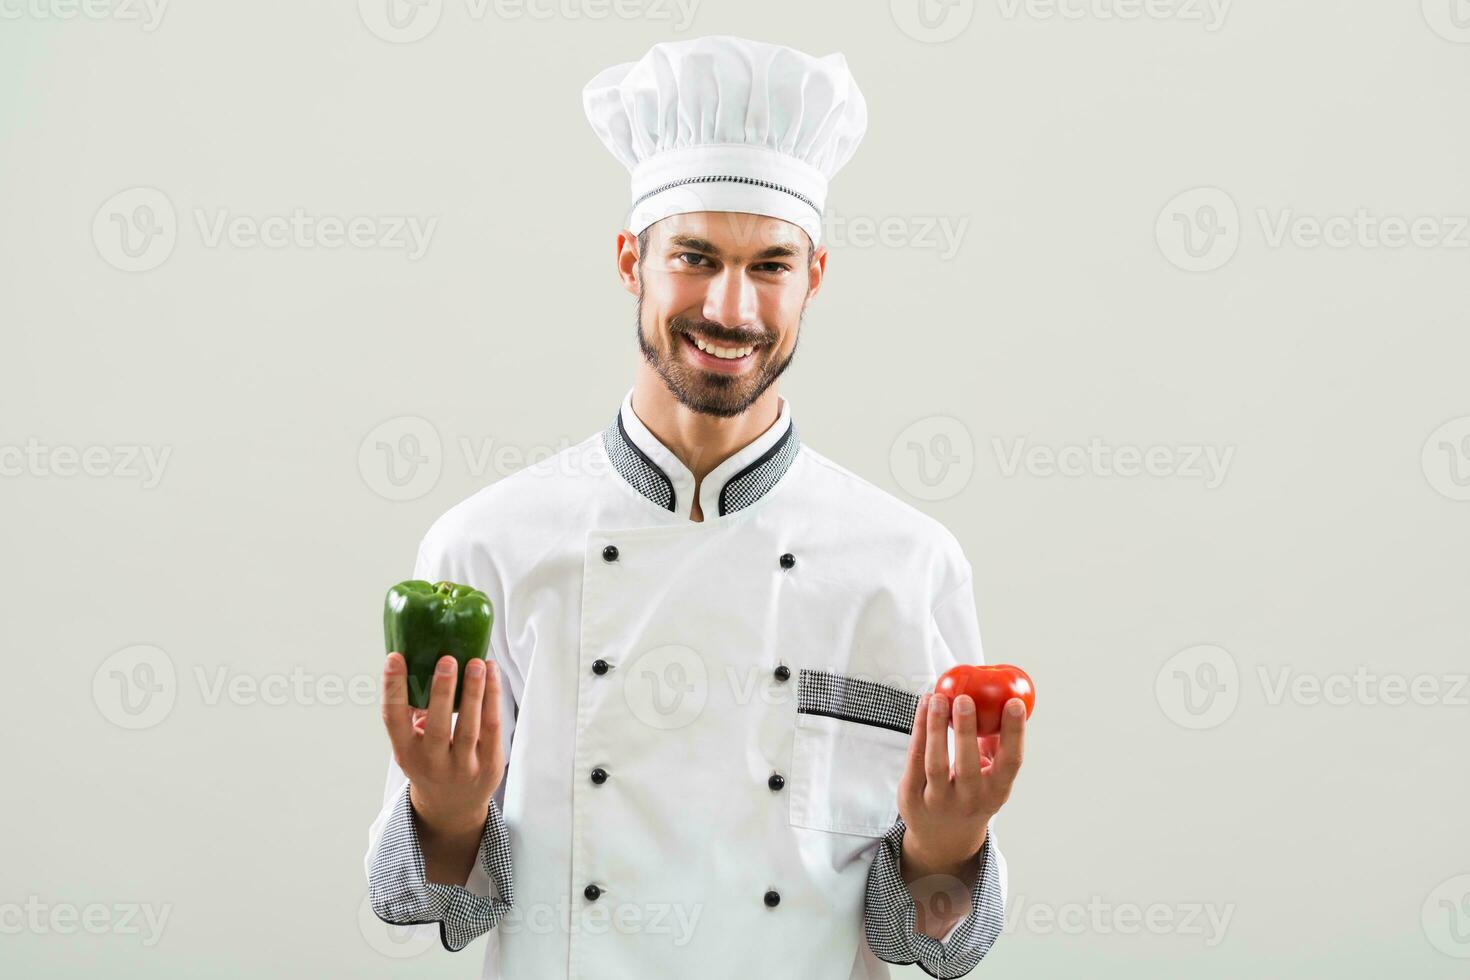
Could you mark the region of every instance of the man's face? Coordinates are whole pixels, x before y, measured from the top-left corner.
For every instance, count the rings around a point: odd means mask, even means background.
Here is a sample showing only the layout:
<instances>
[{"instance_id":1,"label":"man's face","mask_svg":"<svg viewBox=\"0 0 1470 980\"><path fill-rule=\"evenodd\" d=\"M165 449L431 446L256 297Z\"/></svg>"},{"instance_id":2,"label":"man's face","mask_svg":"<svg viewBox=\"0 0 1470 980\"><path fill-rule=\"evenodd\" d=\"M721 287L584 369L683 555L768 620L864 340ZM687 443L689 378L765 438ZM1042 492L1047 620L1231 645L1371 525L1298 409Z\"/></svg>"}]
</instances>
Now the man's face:
<instances>
[{"instance_id":1,"label":"man's face","mask_svg":"<svg viewBox=\"0 0 1470 980\"><path fill-rule=\"evenodd\" d=\"M793 359L806 303L820 282L827 249L813 250L809 236L798 226L778 219L736 212L698 212L671 216L654 223L639 238L637 277L638 312L637 339L643 354L681 404L697 412L726 418L743 413L782 373Z\"/></svg>"}]
</instances>

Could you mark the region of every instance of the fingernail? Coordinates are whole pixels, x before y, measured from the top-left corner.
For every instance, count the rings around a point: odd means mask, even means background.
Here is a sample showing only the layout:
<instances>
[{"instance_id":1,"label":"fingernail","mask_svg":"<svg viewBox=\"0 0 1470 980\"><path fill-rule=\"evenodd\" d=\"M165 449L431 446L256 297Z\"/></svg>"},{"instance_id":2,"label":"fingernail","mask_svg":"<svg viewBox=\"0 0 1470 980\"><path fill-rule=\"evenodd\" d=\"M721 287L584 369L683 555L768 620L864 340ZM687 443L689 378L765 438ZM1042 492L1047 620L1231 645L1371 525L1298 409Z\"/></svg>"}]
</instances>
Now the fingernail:
<instances>
[{"instance_id":1,"label":"fingernail","mask_svg":"<svg viewBox=\"0 0 1470 980\"><path fill-rule=\"evenodd\" d=\"M481 676L485 669L485 664L483 660L475 659L469 662L466 669L468 676L477 677Z\"/></svg>"},{"instance_id":2,"label":"fingernail","mask_svg":"<svg viewBox=\"0 0 1470 980\"><path fill-rule=\"evenodd\" d=\"M436 667L436 673L440 675L448 675L455 672L456 661L451 657L444 657L439 660Z\"/></svg>"},{"instance_id":3,"label":"fingernail","mask_svg":"<svg viewBox=\"0 0 1470 980\"><path fill-rule=\"evenodd\" d=\"M940 714L946 713L948 706L948 702L945 696L941 694L934 694L932 705Z\"/></svg>"},{"instance_id":4,"label":"fingernail","mask_svg":"<svg viewBox=\"0 0 1470 980\"><path fill-rule=\"evenodd\" d=\"M973 701L967 696L956 699L955 706L956 713L963 715L969 715L974 711Z\"/></svg>"},{"instance_id":5,"label":"fingernail","mask_svg":"<svg viewBox=\"0 0 1470 980\"><path fill-rule=\"evenodd\" d=\"M1025 712L1024 702L1017 699L1013 699L1007 703L1007 710L1011 717L1023 717Z\"/></svg>"}]
</instances>

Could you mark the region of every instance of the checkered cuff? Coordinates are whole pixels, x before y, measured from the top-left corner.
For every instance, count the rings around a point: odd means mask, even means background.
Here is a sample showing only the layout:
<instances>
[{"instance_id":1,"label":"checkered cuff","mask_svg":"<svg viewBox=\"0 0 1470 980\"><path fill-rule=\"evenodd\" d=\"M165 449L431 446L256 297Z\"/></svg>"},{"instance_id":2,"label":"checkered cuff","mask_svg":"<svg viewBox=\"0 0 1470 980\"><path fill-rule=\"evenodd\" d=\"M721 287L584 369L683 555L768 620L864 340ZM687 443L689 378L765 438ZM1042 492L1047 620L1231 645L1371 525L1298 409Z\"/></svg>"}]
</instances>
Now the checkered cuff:
<instances>
[{"instance_id":1,"label":"checkered cuff","mask_svg":"<svg viewBox=\"0 0 1470 980\"><path fill-rule=\"evenodd\" d=\"M905 826L901 817L882 839L867 879L864 917L867 942L873 953L885 962L904 965L917 964L928 975L938 978L956 978L969 973L986 955L1000 934L1004 916L1004 899L996 865L992 834L988 834L981 852L979 869L971 895L971 911L941 940L916 932L916 905L901 874L900 863Z\"/></svg>"},{"instance_id":2,"label":"checkered cuff","mask_svg":"<svg viewBox=\"0 0 1470 980\"><path fill-rule=\"evenodd\" d=\"M458 951L495 926L513 906L513 881L508 833L494 800L490 801L478 856L492 886L490 896L477 895L462 886L427 882L423 855L409 795L410 785L406 783L392 809L368 875L370 904L378 918L392 925L440 924L441 943L448 951Z\"/></svg>"}]
</instances>

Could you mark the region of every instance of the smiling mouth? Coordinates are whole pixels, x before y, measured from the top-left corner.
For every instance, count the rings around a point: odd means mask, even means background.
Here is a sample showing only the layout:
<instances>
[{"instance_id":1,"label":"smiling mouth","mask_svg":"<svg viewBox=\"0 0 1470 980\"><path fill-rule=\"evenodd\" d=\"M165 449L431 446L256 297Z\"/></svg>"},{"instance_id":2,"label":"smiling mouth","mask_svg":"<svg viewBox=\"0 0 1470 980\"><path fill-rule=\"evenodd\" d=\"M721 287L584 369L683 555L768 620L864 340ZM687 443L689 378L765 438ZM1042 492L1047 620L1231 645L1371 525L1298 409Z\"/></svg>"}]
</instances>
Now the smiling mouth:
<instances>
[{"instance_id":1,"label":"smiling mouth","mask_svg":"<svg viewBox=\"0 0 1470 980\"><path fill-rule=\"evenodd\" d=\"M685 343L706 357L734 364L740 363L748 358L764 344L749 344L738 346L727 346L714 343L694 334L682 333Z\"/></svg>"}]
</instances>

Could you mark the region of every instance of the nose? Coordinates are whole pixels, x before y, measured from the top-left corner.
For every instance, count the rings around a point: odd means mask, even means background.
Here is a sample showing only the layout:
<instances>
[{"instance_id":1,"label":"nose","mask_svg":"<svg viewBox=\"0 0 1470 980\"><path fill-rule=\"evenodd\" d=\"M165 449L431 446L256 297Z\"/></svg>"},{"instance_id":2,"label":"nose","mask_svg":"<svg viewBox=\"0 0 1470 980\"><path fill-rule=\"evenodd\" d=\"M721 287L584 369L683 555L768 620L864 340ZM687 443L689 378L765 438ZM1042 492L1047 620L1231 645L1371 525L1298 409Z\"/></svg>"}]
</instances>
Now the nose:
<instances>
[{"instance_id":1,"label":"nose","mask_svg":"<svg viewBox=\"0 0 1470 980\"><path fill-rule=\"evenodd\" d=\"M706 319L730 327L738 327L753 323L756 319L756 294L753 284L747 282L741 269L732 265L727 265L710 282L703 311Z\"/></svg>"}]
</instances>

